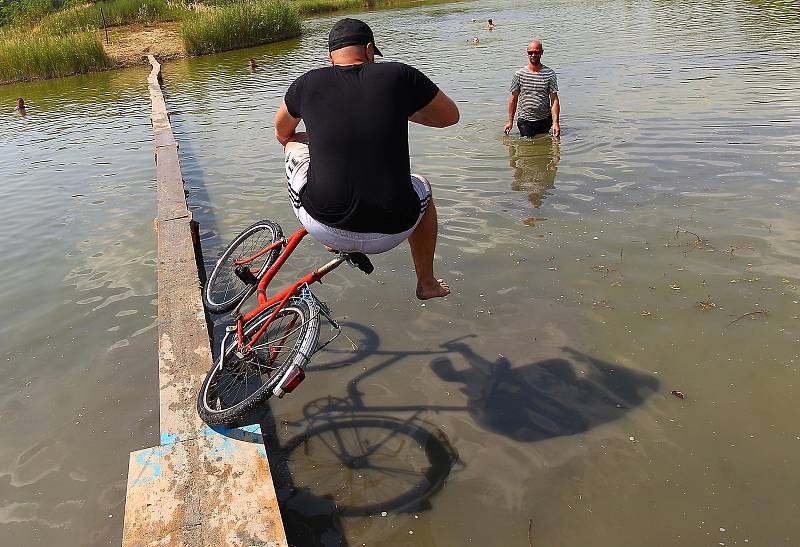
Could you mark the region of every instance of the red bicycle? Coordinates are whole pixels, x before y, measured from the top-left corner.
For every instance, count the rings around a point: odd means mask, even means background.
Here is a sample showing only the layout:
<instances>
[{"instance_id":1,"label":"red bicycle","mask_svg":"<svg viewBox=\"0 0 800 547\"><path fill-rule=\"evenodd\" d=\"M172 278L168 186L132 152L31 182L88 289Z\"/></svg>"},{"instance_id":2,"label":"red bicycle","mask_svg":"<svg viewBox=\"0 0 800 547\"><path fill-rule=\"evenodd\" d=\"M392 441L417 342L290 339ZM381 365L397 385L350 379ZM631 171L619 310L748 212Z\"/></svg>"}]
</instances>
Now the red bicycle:
<instances>
[{"instance_id":1,"label":"red bicycle","mask_svg":"<svg viewBox=\"0 0 800 547\"><path fill-rule=\"evenodd\" d=\"M232 311L236 322L226 328L216 363L206 376L199 393L197 407L201 418L210 425L229 424L239 421L247 412L273 395L280 397L296 388L305 377L304 370L313 355L336 338L341 329L331 315L330 309L311 292L309 287L346 261L368 274L375 269L364 253L337 253L335 258L271 297L267 297L266 288L307 233L303 227L286 239L279 224L269 220L262 220L243 230L221 254L208 278L202 293L204 304L210 312L218 314ZM319 346L320 316L324 317L337 332L331 339ZM259 304L243 316L240 312L242 305L255 291Z\"/></svg>"}]
</instances>

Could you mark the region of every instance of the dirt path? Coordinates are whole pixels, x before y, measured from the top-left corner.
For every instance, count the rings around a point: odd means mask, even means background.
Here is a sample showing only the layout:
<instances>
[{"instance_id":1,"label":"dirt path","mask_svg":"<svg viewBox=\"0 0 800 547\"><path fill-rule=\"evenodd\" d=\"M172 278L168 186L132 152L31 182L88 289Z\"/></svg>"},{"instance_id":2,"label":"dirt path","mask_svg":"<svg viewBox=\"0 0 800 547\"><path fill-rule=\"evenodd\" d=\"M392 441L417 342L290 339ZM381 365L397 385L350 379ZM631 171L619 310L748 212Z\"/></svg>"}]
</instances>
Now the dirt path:
<instances>
[{"instance_id":1,"label":"dirt path","mask_svg":"<svg viewBox=\"0 0 800 547\"><path fill-rule=\"evenodd\" d=\"M148 63L146 56L152 53L159 61L188 57L180 36L180 22L160 22L147 25L137 23L120 27L108 28L109 45L105 43L105 35L100 31L104 49L117 66L122 67L144 64Z\"/></svg>"}]
</instances>

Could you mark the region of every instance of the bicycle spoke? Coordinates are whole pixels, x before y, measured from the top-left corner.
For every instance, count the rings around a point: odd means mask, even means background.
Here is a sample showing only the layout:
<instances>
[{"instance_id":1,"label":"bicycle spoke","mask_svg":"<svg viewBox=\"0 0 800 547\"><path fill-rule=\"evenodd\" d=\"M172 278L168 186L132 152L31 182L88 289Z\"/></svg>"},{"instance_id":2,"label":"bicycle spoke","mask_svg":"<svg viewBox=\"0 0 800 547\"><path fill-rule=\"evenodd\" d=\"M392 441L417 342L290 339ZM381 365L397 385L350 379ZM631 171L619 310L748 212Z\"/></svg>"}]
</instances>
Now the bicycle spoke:
<instances>
[{"instance_id":1,"label":"bicycle spoke","mask_svg":"<svg viewBox=\"0 0 800 547\"><path fill-rule=\"evenodd\" d=\"M274 247L268 251L264 251L276 243L281 235L278 227L272 227L269 223L265 223L244 234L242 239L235 246L227 250L221 263L215 266L207 298L211 304L221 308L227 307L222 303L233 303L247 288L247 284L234 274L238 262L245 261L254 276L258 276L270 258L275 258L279 249Z\"/></svg>"},{"instance_id":2,"label":"bicycle spoke","mask_svg":"<svg viewBox=\"0 0 800 547\"><path fill-rule=\"evenodd\" d=\"M227 270L226 272L225 284L223 292L223 298L220 300L227 300L229 294L229 289L234 288L235 279L233 274L232 276Z\"/></svg>"},{"instance_id":3,"label":"bicycle spoke","mask_svg":"<svg viewBox=\"0 0 800 547\"><path fill-rule=\"evenodd\" d=\"M260 384L260 375L248 373L253 363L243 360L236 362L234 370L226 370L226 375L221 377L217 380L213 394L214 402L219 401L218 410L236 403L244 399L247 395L250 387L252 386L256 376L259 376L259 383L255 388Z\"/></svg>"},{"instance_id":4,"label":"bicycle spoke","mask_svg":"<svg viewBox=\"0 0 800 547\"><path fill-rule=\"evenodd\" d=\"M254 317L244 323L238 332L233 331L226 341L217 365L209 373L204 381L198 402L198 410L203 420L210 424L231 424L245 417L250 410L272 395L282 376L294 365L302 366L317 344L319 320L311 311L307 302L300 298L292 297L286 301L281 309L277 304L264 309ZM258 339L252 340L258 334Z\"/></svg>"},{"instance_id":5,"label":"bicycle spoke","mask_svg":"<svg viewBox=\"0 0 800 547\"><path fill-rule=\"evenodd\" d=\"M209 396L211 400L207 403L219 411L238 403L248 397L263 385L280 369L294 358L297 352L296 343L303 330L304 325L302 318L293 307L282 310L244 357L238 357L232 346L226 349L227 361L215 382ZM248 334L254 334L259 326L255 325Z\"/></svg>"}]
</instances>

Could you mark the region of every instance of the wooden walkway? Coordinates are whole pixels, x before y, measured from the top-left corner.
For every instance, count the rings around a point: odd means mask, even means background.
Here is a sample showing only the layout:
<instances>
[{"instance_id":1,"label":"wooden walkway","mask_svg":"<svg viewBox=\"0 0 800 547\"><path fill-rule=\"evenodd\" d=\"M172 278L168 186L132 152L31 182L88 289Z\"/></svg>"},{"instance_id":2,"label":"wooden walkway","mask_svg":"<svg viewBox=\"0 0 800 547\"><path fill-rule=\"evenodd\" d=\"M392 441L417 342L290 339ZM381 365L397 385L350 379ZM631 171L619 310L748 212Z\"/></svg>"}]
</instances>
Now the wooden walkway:
<instances>
[{"instance_id":1,"label":"wooden walkway","mask_svg":"<svg viewBox=\"0 0 800 547\"><path fill-rule=\"evenodd\" d=\"M202 380L212 364L210 344L201 297L195 250L197 232L186 202L178 152L161 88L160 64L150 55L152 69L148 81L152 107L151 118L155 136L158 212L158 323L160 406L160 445L130 453L123 539L124 546L164 545L236 545L281 547L287 544L259 426L241 430L211 430L200 420L196 410L196 397Z\"/></svg>"}]
</instances>

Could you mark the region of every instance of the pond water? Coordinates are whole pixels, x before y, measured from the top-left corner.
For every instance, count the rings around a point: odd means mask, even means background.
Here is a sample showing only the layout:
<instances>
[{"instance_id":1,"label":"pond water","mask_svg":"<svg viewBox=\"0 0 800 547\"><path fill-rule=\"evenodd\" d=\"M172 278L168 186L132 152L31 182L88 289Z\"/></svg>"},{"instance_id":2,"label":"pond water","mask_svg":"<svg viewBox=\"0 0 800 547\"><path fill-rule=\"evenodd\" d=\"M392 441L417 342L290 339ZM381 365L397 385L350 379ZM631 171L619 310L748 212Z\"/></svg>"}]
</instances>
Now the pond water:
<instances>
[{"instance_id":1,"label":"pond water","mask_svg":"<svg viewBox=\"0 0 800 547\"><path fill-rule=\"evenodd\" d=\"M121 537L129 451L158 443L158 394L156 324L155 239L152 220L155 215L155 177L145 69L22 85L0 86L0 104L10 106L0 117L0 209L4 223L0 238L0 309L4 311L0 327L0 545L74 545L119 544ZM29 105L25 118L12 112L16 96L23 96Z\"/></svg>"},{"instance_id":2,"label":"pond water","mask_svg":"<svg viewBox=\"0 0 800 547\"><path fill-rule=\"evenodd\" d=\"M793 545L798 543L798 373L800 342L800 230L798 178L800 131L800 59L796 47L800 18L791 4L777 1L550 3L543 7L481 0L364 12L386 57L418 66L458 102L463 119L444 131L411 125L412 168L431 179L440 219L436 269L454 288L448 299L421 303L413 298L414 276L406 244L375 258L373 275L342 267L315 290L345 326L345 334L316 357L304 384L261 416L289 538L296 545ZM2 105L22 94L34 105L26 118L4 116L0 146L4 218L1 303L10 312L3 321L2 447L0 451L0 543L119 543L128 452L156 442L153 170L143 70L0 89ZM300 40L164 65L167 99L207 264L241 228L264 216L296 229L286 193L280 147L272 136L272 118L288 84L305 70L326 64L326 33L338 16L312 20ZM527 140L502 135L510 76L525 63L525 45L534 36L545 42L543 62L559 73L563 138ZM309 239L285 269L289 275L307 270L330 257ZM262 69L250 74L246 58L255 56ZM491 16L497 27L490 33L482 23Z\"/></svg>"}]
</instances>

